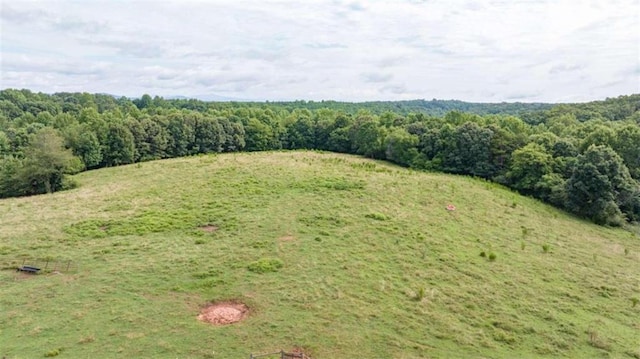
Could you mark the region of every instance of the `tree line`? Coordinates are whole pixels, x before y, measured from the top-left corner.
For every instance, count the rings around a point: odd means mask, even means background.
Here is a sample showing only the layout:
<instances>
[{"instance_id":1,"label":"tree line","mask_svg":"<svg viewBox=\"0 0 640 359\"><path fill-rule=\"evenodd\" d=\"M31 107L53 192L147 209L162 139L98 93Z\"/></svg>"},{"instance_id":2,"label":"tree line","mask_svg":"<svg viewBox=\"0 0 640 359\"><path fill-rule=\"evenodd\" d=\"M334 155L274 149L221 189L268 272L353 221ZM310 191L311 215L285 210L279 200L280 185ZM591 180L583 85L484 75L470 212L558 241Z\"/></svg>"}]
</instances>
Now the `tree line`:
<instances>
[{"instance_id":1,"label":"tree line","mask_svg":"<svg viewBox=\"0 0 640 359\"><path fill-rule=\"evenodd\" d=\"M145 95L138 99L118 98L104 94L70 93L43 94L24 90L7 89L0 91L0 197L23 196L57 191L74 186L66 175L86 170L151 160L209 153L287 149L312 149L357 154L376 159L384 159L410 168L474 176L500 183L526 195L534 197L600 224L615 225L640 221L640 94L582 104L567 104L547 106L520 104L520 116L492 112L488 104L479 114L452 110L441 116L421 111L410 112L383 110L355 104L327 102L325 107L310 107L301 102L279 103L226 103L191 100L171 100Z\"/></svg>"}]
</instances>

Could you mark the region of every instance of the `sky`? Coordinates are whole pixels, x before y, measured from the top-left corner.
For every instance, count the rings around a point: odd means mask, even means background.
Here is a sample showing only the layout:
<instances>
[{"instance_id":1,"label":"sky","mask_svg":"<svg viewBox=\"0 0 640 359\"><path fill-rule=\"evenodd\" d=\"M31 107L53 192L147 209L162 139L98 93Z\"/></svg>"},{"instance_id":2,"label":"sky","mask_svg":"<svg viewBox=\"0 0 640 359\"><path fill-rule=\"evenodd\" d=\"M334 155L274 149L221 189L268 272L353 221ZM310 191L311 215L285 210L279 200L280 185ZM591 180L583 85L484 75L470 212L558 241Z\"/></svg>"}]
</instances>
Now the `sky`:
<instances>
[{"instance_id":1,"label":"sky","mask_svg":"<svg viewBox=\"0 0 640 359\"><path fill-rule=\"evenodd\" d=\"M153 96L268 101L305 100L372 101L376 100L451 99L479 102L581 102L640 92L640 0L519 0L273 1L269 0L169 1L79 0L17 1L0 0L0 88L24 88L41 92L86 92L138 97L145 93Z\"/></svg>"}]
</instances>

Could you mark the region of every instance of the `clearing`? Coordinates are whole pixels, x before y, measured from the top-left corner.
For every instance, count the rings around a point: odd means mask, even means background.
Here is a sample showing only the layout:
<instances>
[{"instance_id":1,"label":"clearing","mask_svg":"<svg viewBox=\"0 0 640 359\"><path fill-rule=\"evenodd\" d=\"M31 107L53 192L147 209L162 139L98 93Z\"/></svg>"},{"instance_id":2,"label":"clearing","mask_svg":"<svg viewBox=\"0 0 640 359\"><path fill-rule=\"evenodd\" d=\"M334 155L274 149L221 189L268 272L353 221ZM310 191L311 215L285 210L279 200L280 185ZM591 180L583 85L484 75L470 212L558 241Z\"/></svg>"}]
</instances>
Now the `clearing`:
<instances>
[{"instance_id":1,"label":"clearing","mask_svg":"<svg viewBox=\"0 0 640 359\"><path fill-rule=\"evenodd\" d=\"M0 201L0 358L33 358L57 354L61 357L246 358L253 353L300 347L314 358L557 358L640 358L640 238L631 232L594 225L488 182L443 174L422 173L349 155L301 151L289 152L236 153L165 160L86 172L75 176L82 186L69 192ZM73 264L70 270L43 271L26 279L14 269L25 259ZM245 319L230 325L212 325L197 318L209 303L246 304L217 311L228 320Z\"/></svg>"}]
</instances>

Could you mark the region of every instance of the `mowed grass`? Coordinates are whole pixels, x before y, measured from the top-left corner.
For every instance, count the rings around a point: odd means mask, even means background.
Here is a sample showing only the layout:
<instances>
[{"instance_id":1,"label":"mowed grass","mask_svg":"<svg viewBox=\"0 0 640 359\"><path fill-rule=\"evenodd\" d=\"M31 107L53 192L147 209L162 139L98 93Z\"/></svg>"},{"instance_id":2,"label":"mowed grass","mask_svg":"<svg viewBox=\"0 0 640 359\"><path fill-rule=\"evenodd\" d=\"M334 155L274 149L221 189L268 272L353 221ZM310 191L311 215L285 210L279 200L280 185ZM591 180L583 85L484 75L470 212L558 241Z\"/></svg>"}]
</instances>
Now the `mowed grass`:
<instances>
[{"instance_id":1,"label":"mowed grass","mask_svg":"<svg viewBox=\"0 0 640 359\"><path fill-rule=\"evenodd\" d=\"M80 188L58 194L0 200L0 356L17 359L56 356L63 358L249 358L249 354L301 347L314 358L640 358L640 238L631 232L596 226L487 182L463 177L417 172L353 156L312 152L264 152L183 158L85 172L76 176ZM241 300L252 309L247 320L233 325L216 327L196 320L201 306L217 300ZM72 263L71 267L32 276L18 274L14 268L26 258L28 262Z\"/></svg>"}]
</instances>

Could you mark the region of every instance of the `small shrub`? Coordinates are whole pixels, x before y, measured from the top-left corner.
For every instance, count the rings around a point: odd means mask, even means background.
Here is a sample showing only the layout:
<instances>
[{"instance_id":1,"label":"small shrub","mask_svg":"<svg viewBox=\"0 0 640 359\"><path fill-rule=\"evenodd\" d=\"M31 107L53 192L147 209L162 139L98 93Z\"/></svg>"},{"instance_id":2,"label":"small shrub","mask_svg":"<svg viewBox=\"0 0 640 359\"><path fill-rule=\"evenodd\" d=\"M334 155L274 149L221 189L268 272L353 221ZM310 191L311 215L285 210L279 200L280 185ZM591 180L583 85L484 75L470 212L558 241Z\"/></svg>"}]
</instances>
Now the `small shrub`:
<instances>
[{"instance_id":1,"label":"small shrub","mask_svg":"<svg viewBox=\"0 0 640 359\"><path fill-rule=\"evenodd\" d=\"M190 287L194 289L205 289L214 288L220 285L222 285L226 284L226 280L219 278L207 278L190 284L189 287Z\"/></svg>"},{"instance_id":2,"label":"small shrub","mask_svg":"<svg viewBox=\"0 0 640 359\"><path fill-rule=\"evenodd\" d=\"M247 267L248 270L255 273L261 273L276 272L285 265L280 259L274 258L263 258L249 264Z\"/></svg>"},{"instance_id":3,"label":"small shrub","mask_svg":"<svg viewBox=\"0 0 640 359\"><path fill-rule=\"evenodd\" d=\"M271 242L267 240L263 241L257 241L252 243L251 246L251 247L255 249L259 249L266 248L272 245L272 242Z\"/></svg>"},{"instance_id":4,"label":"small shrub","mask_svg":"<svg viewBox=\"0 0 640 359\"><path fill-rule=\"evenodd\" d=\"M62 181L62 185L60 190L70 190L79 187L79 183L74 179L66 177L63 177Z\"/></svg>"},{"instance_id":5,"label":"small shrub","mask_svg":"<svg viewBox=\"0 0 640 359\"><path fill-rule=\"evenodd\" d=\"M495 261L497 257L495 253L491 252L492 253L489 253L488 257L489 261L493 262L494 261Z\"/></svg>"},{"instance_id":6,"label":"small shrub","mask_svg":"<svg viewBox=\"0 0 640 359\"><path fill-rule=\"evenodd\" d=\"M523 240L523 242L521 242L521 250L525 250L526 246L526 244Z\"/></svg>"},{"instance_id":7,"label":"small shrub","mask_svg":"<svg viewBox=\"0 0 640 359\"><path fill-rule=\"evenodd\" d=\"M420 287L417 292L415 297L416 301L421 301L424 299L426 292L424 287Z\"/></svg>"},{"instance_id":8,"label":"small shrub","mask_svg":"<svg viewBox=\"0 0 640 359\"><path fill-rule=\"evenodd\" d=\"M486 258L485 257L487 256L485 251L483 251L480 253L480 257Z\"/></svg>"},{"instance_id":9,"label":"small shrub","mask_svg":"<svg viewBox=\"0 0 640 359\"><path fill-rule=\"evenodd\" d=\"M63 349L61 348L58 348L51 350L45 353L44 356L45 357L53 357L57 356L61 353Z\"/></svg>"},{"instance_id":10,"label":"small shrub","mask_svg":"<svg viewBox=\"0 0 640 359\"><path fill-rule=\"evenodd\" d=\"M543 244L542 247L544 253L548 253L550 249L550 246L547 244Z\"/></svg>"},{"instance_id":11,"label":"small shrub","mask_svg":"<svg viewBox=\"0 0 640 359\"><path fill-rule=\"evenodd\" d=\"M207 242L203 239L196 239L194 243L197 245L205 244Z\"/></svg>"},{"instance_id":12,"label":"small shrub","mask_svg":"<svg viewBox=\"0 0 640 359\"><path fill-rule=\"evenodd\" d=\"M388 220L390 218L386 215L381 213L373 212L375 213L370 213L364 216L367 218L382 221Z\"/></svg>"},{"instance_id":13,"label":"small shrub","mask_svg":"<svg viewBox=\"0 0 640 359\"><path fill-rule=\"evenodd\" d=\"M629 254L629 249L627 248L625 248L624 251L625 256Z\"/></svg>"},{"instance_id":14,"label":"small shrub","mask_svg":"<svg viewBox=\"0 0 640 359\"><path fill-rule=\"evenodd\" d=\"M640 301L637 297L633 297L635 298L631 298L632 306L632 307L636 307L637 305Z\"/></svg>"}]
</instances>

